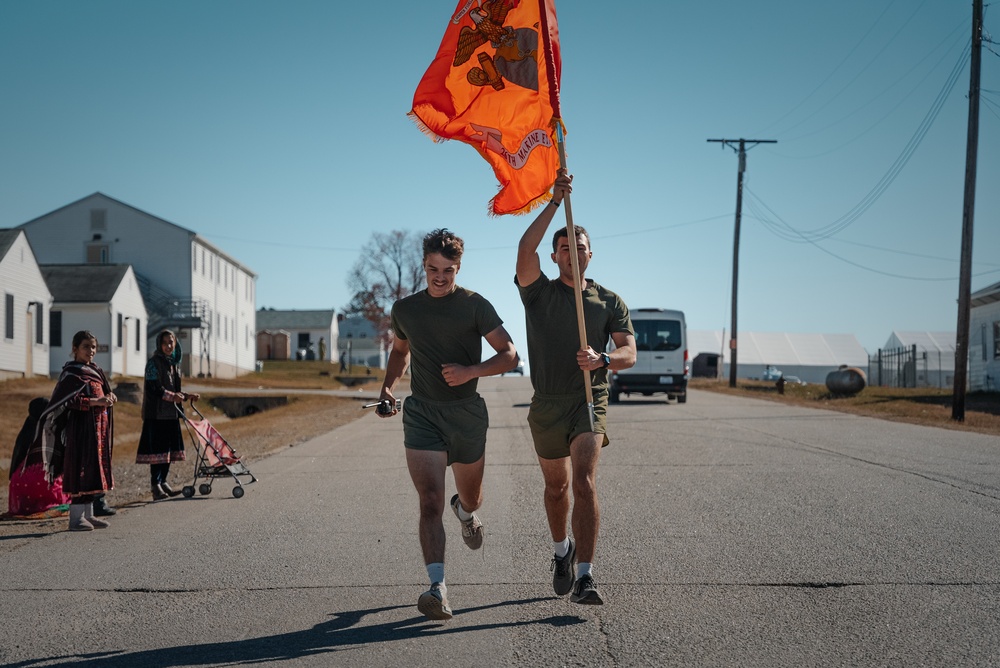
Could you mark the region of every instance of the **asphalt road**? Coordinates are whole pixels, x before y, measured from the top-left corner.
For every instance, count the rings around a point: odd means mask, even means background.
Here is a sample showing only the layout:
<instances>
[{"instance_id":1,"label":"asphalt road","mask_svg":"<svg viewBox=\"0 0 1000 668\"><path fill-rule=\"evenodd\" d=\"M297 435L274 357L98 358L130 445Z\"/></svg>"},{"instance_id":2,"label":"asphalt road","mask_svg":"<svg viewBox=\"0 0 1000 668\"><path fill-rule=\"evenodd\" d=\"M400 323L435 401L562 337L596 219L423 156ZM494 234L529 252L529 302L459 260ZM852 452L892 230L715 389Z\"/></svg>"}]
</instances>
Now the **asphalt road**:
<instances>
[{"instance_id":1,"label":"asphalt road","mask_svg":"<svg viewBox=\"0 0 1000 668\"><path fill-rule=\"evenodd\" d=\"M541 480L524 420L531 391L527 379L509 377L481 381L492 419L486 471L485 547L474 553L463 545L457 520L447 512L447 581L455 619L446 623L425 621L414 606L426 583L416 535L416 498L403 461L400 421L367 417L251 466L259 481L236 500L227 481L217 481L211 495L148 504L121 512L106 531L6 537L0 545L0 664L7 666L65 666L127 668L226 666L981 666L1000 665L1000 439L695 391L684 406L653 398L614 405L599 477L603 525L594 572L607 604L587 608L553 596L549 568L551 549L541 504Z\"/></svg>"}]
</instances>

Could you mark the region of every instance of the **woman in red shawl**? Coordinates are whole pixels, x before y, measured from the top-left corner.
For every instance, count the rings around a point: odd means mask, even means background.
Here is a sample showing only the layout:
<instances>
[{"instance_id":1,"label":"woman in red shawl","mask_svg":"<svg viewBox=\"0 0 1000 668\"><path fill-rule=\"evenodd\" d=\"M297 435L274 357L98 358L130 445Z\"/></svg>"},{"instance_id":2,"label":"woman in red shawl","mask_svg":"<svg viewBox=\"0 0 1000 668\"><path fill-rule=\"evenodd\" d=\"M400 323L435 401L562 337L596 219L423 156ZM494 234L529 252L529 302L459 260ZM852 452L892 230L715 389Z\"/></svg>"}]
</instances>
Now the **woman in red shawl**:
<instances>
[{"instance_id":1,"label":"woman in red shawl","mask_svg":"<svg viewBox=\"0 0 1000 668\"><path fill-rule=\"evenodd\" d=\"M110 523L93 515L93 497L113 488L111 463L113 434L113 406L117 399L105 374L93 361L98 345L96 337L90 331L80 331L74 335L72 345L73 360L65 365L45 411L40 418L40 429L35 441L41 449L47 480L51 483L62 471L64 492L70 496L69 531L85 531L108 527Z\"/></svg>"}]
</instances>

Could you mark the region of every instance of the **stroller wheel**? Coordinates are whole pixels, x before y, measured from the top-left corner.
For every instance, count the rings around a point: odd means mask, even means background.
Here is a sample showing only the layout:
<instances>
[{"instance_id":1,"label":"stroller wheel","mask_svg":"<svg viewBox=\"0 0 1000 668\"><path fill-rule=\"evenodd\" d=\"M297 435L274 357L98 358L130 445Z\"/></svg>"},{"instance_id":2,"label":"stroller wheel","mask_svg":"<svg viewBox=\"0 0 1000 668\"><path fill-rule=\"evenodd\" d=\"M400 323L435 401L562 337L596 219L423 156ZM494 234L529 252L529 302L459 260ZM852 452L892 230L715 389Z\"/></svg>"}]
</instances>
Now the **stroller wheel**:
<instances>
[{"instance_id":1,"label":"stroller wheel","mask_svg":"<svg viewBox=\"0 0 1000 668\"><path fill-rule=\"evenodd\" d=\"M244 496L244 491L243 487L238 485L239 486L234 487L232 491L233 496L238 499Z\"/></svg>"},{"instance_id":2,"label":"stroller wheel","mask_svg":"<svg viewBox=\"0 0 1000 668\"><path fill-rule=\"evenodd\" d=\"M194 496L195 490L193 486L184 486L182 490L183 496L186 498L190 498Z\"/></svg>"},{"instance_id":3,"label":"stroller wheel","mask_svg":"<svg viewBox=\"0 0 1000 668\"><path fill-rule=\"evenodd\" d=\"M203 495L207 495L211 493L212 489L211 485L206 483L202 483L199 487L199 493Z\"/></svg>"}]
</instances>

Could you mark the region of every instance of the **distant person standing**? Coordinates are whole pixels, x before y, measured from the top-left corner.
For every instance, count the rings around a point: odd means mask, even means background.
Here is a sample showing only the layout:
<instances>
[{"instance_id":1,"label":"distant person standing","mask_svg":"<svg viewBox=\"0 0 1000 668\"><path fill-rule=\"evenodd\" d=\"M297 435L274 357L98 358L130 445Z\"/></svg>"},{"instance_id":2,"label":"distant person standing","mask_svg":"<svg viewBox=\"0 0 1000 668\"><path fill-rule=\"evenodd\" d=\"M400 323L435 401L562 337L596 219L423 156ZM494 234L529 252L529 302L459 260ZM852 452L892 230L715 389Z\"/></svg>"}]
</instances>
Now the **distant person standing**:
<instances>
[{"instance_id":1,"label":"distant person standing","mask_svg":"<svg viewBox=\"0 0 1000 668\"><path fill-rule=\"evenodd\" d=\"M318 344L319 356L319 360L323 361L327 361L327 345L324 337L320 337Z\"/></svg>"},{"instance_id":2,"label":"distant person standing","mask_svg":"<svg viewBox=\"0 0 1000 668\"><path fill-rule=\"evenodd\" d=\"M482 523L475 512L481 506L488 416L485 400L477 393L478 378L503 373L515 366L518 357L512 341L494 307L485 298L456 284L464 248L463 240L444 228L428 234L423 241L423 259L427 288L395 302L391 311L391 328L394 335L380 398L390 410L376 413L381 417L396 415L394 390L397 382L411 362L411 392L403 407L404 444L407 466L419 498L419 538L431 588L418 598L417 607L428 619L451 619L444 574L445 534L442 518L445 502L445 474L450 465L458 492L449 502L462 526L463 541L472 549L480 549L484 536ZM497 353L485 361L481 361L483 337Z\"/></svg>"},{"instance_id":3,"label":"distant person standing","mask_svg":"<svg viewBox=\"0 0 1000 668\"><path fill-rule=\"evenodd\" d=\"M346 351L342 351L339 356L340 372L342 373L348 370L347 360L347 356Z\"/></svg>"},{"instance_id":4,"label":"distant person standing","mask_svg":"<svg viewBox=\"0 0 1000 668\"><path fill-rule=\"evenodd\" d=\"M628 308L618 295L584 276L592 256L589 234L581 226L575 226L572 240L565 225L553 234L551 259L558 267L558 278L550 279L542 272L538 249L561 202L571 190L571 178L561 169L553 187L553 198L525 231L519 243L515 278L525 310L530 373L534 393L528 413L528 422L545 483L544 504L555 553L552 562L554 592L559 596L572 592L571 601L582 604L603 604L592 571L600 522L596 481L601 449L609 443L606 433L609 371L631 368L636 362L636 345ZM587 345L581 349L577 316L572 254L577 255ZM591 427L582 371L590 374L594 408L594 423ZM567 521L571 518L572 538L567 533ZM607 352L609 338L615 345L613 352ZM570 516L570 489L572 489L572 512Z\"/></svg>"},{"instance_id":5,"label":"distant person standing","mask_svg":"<svg viewBox=\"0 0 1000 668\"><path fill-rule=\"evenodd\" d=\"M111 464L113 444L113 407L117 399L103 370L93 362L98 346L97 338L90 331L80 330L72 338L72 360L65 364L46 408L40 416L40 427L35 440L41 450L46 479L51 483L62 473L62 489L70 498L69 531L89 531L110 526L109 522L94 516L93 506L94 496L114 488Z\"/></svg>"},{"instance_id":6,"label":"distant person standing","mask_svg":"<svg viewBox=\"0 0 1000 668\"><path fill-rule=\"evenodd\" d=\"M143 423L136 459L136 464L149 464L151 491L155 501L179 494L181 490L174 490L168 483L170 464L175 461L182 461L186 459L177 406L188 399L193 401L200 398L199 393L182 393L179 368L182 352L173 332L164 329L156 338L156 350L147 362L145 371L143 400L141 412Z\"/></svg>"}]
</instances>

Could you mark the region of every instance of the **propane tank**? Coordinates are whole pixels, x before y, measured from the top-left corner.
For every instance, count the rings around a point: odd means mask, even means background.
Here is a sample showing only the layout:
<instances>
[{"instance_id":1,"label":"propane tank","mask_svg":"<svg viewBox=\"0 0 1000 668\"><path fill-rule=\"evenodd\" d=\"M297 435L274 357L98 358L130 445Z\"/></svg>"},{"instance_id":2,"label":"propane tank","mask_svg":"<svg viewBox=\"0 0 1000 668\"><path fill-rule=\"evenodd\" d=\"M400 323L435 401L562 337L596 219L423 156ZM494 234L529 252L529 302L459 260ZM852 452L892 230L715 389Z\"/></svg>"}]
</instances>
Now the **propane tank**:
<instances>
[{"instance_id":1,"label":"propane tank","mask_svg":"<svg viewBox=\"0 0 1000 668\"><path fill-rule=\"evenodd\" d=\"M829 373L826 378L826 385L830 392L836 395L855 395L864 389L866 385L866 375L864 371L856 367L849 367L845 365L841 365L838 369Z\"/></svg>"}]
</instances>

